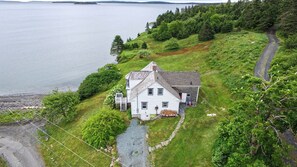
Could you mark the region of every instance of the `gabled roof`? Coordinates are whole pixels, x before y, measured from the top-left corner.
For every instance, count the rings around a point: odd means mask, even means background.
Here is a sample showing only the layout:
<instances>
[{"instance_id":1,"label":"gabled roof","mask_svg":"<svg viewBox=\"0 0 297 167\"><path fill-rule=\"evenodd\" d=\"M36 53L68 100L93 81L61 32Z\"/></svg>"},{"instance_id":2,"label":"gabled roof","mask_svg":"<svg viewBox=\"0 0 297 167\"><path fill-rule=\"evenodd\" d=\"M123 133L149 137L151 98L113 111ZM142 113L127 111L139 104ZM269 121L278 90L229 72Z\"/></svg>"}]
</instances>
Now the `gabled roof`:
<instances>
[{"instance_id":1,"label":"gabled roof","mask_svg":"<svg viewBox=\"0 0 297 167\"><path fill-rule=\"evenodd\" d=\"M146 90L148 90L146 89L155 83L157 83L159 84L173 95L177 98L179 99L180 97L178 93L170 86L158 72L154 71L151 71L148 76L136 86L131 90L131 94L130 98L132 99L136 97L139 93L141 93Z\"/></svg>"},{"instance_id":2,"label":"gabled roof","mask_svg":"<svg viewBox=\"0 0 297 167\"><path fill-rule=\"evenodd\" d=\"M148 76L150 72L151 71L133 71L129 73L128 73L125 78L131 80L142 80Z\"/></svg>"},{"instance_id":3,"label":"gabled roof","mask_svg":"<svg viewBox=\"0 0 297 167\"><path fill-rule=\"evenodd\" d=\"M162 69L153 61L151 62L145 67L140 71L162 71Z\"/></svg>"},{"instance_id":4,"label":"gabled roof","mask_svg":"<svg viewBox=\"0 0 297 167\"><path fill-rule=\"evenodd\" d=\"M196 72L166 72L160 71L159 73L166 81L167 82L173 87L184 86L194 87L195 86L200 86L200 77L198 73Z\"/></svg>"}]
</instances>

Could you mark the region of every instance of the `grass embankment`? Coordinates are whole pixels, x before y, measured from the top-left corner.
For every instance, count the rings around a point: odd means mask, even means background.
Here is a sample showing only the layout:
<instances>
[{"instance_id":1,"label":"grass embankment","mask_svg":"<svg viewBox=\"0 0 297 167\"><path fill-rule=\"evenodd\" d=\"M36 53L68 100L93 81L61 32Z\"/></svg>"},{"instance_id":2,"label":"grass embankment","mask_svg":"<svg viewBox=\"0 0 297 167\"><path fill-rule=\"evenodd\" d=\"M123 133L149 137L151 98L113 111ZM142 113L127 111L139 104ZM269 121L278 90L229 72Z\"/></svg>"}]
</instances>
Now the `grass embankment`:
<instances>
[{"instance_id":1,"label":"grass embankment","mask_svg":"<svg viewBox=\"0 0 297 167\"><path fill-rule=\"evenodd\" d=\"M0 156L0 167L7 167L8 166L6 161Z\"/></svg>"},{"instance_id":2,"label":"grass embankment","mask_svg":"<svg viewBox=\"0 0 297 167\"><path fill-rule=\"evenodd\" d=\"M231 91L224 86L224 82L233 76L242 75L248 73L252 75L255 64L265 46L266 39L265 35L251 32L247 33L237 32L239 33L221 34L217 35L215 40L210 42L198 43L196 35L190 36L189 38L177 41L181 47L179 51L169 52L164 49L165 43L157 42L144 33L138 38L132 42L138 41L140 45L144 40L148 45L149 49L153 54L147 59L140 59L136 54L138 50L125 51L123 54L129 55L131 59L125 63L118 64L118 67L124 75L131 71L139 70L145 66L151 61L155 61L163 69L167 71L199 71L201 75L202 86L199 98L199 103L197 107L187 109L185 122L173 141L165 148L157 151L152 154L152 163L156 166L211 166L211 152L213 143L216 138L218 123L226 115L226 111L232 102ZM48 131L52 137L56 139L85 159L96 166L108 166L111 160L110 158L84 144L56 127L48 126ZM82 102L78 107L79 116L72 123L61 125L67 131L81 138L81 130L84 123L88 118L104 108L103 103L107 93L102 93ZM40 148L47 166L66 166L65 161L72 166L90 166L54 141L51 139L44 144L50 147L50 151L43 147ZM163 119L154 122L148 123L149 128L150 144L154 144L166 139L170 135L174 128L170 128L178 121L174 119ZM216 113L218 117L206 117L206 113ZM215 64L209 59L214 59L225 64ZM60 156L57 157L50 152L53 151ZM119 83L124 84L125 80L124 77Z\"/></svg>"},{"instance_id":3,"label":"grass embankment","mask_svg":"<svg viewBox=\"0 0 297 167\"><path fill-rule=\"evenodd\" d=\"M14 111L5 111L1 113L0 114L0 124L6 124L13 123L17 121L22 121L26 119L27 121L27 119L32 120L37 117L36 112L38 112L38 110L28 110L24 111L16 110Z\"/></svg>"},{"instance_id":4,"label":"grass embankment","mask_svg":"<svg viewBox=\"0 0 297 167\"><path fill-rule=\"evenodd\" d=\"M66 147L67 147L94 166L109 166L112 158L106 155L101 152L98 152L93 148L87 145L81 141L66 133L62 130L54 126L49 123L46 129L50 136L63 143L65 146L62 146L54 140L52 138L48 141L42 140L51 149L41 146L41 152L43 155L46 166L50 166L54 167L59 166L68 166L67 163L73 166L78 166L82 167L90 165L83 160L79 158L64 147ZM73 122L66 124L59 125L65 130L81 139L82 137L82 128L86 120L91 116L95 114L104 108L103 103L107 93L102 93L98 95L84 101L78 106L78 116ZM127 118L127 113L122 113L125 118ZM55 154L60 156L58 158Z\"/></svg>"}]
</instances>

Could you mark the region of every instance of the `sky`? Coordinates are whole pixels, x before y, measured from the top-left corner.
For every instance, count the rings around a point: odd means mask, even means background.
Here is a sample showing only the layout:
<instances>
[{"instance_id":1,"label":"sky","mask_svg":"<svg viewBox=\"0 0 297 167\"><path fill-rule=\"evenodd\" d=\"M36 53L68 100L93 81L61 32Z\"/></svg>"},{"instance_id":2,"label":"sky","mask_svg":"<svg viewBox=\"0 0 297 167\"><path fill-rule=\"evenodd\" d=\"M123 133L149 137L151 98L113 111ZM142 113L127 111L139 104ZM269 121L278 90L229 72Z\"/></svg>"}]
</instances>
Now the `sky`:
<instances>
[{"instance_id":1,"label":"sky","mask_svg":"<svg viewBox=\"0 0 297 167\"><path fill-rule=\"evenodd\" d=\"M155 1L160 1L173 2L177 2L181 3L180 2L184 3L188 2L205 3L220 3L229 1L227 0L112 0L115 1L134 1L138 2ZM1 1L68 1L66 0L0 0ZM72 0L75 1L110 1L108 0ZM231 0L232 2L236 2L238 0Z\"/></svg>"}]
</instances>

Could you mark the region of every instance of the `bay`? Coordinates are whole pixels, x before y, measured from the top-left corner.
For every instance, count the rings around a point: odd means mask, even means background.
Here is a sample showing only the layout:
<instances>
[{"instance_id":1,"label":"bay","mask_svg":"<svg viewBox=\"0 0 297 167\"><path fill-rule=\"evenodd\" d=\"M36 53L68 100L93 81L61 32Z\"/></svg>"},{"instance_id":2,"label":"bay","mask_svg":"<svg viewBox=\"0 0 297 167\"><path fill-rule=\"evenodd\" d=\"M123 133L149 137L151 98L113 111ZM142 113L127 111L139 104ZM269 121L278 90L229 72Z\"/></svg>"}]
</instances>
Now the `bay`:
<instances>
[{"instance_id":1,"label":"bay","mask_svg":"<svg viewBox=\"0 0 297 167\"><path fill-rule=\"evenodd\" d=\"M110 46L115 35L121 35L124 40L130 37L135 38L139 32L143 32L145 28L146 22L154 21L158 15L169 10L175 10L176 7L184 7L184 5L178 4L110 4L88 5L59 4L49 3L2 3L0 5L0 95L27 93L47 93L54 89L64 90L68 89L75 90L86 76L106 64L114 62L116 58L109 55Z\"/></svg>"}]
</instances>

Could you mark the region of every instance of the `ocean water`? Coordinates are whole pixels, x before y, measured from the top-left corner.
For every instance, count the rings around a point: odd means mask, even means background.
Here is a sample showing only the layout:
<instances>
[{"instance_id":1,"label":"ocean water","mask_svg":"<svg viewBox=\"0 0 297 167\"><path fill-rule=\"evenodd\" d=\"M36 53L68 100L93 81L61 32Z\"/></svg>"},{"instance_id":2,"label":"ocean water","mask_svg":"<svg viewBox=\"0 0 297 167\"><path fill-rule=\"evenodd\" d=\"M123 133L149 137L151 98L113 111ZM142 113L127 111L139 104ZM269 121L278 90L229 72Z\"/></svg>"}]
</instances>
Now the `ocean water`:
<instances>
[{"instance_id":1,"label":"ocean water","mask_svg":"<svg viewBox=\"0 0 297 167\"><path fill-rule=\"evenodd\" d=\"M23 93L47 93L54 89L64 90L68 89L75 90L86 76L106 64L115 62L115 58L109 55L111 43L115 35L121 35L124 40L130 37L135 38L139 32L143 32L145 28L146 22L154 21L158 15L169 10L175 10L176 7L184 7L184 5L176 4L111 4L89 5L58 4L48 3L6 3L2 2L0 5L0 95L16 94Z\"/></svg>"}]
</instances>

